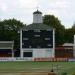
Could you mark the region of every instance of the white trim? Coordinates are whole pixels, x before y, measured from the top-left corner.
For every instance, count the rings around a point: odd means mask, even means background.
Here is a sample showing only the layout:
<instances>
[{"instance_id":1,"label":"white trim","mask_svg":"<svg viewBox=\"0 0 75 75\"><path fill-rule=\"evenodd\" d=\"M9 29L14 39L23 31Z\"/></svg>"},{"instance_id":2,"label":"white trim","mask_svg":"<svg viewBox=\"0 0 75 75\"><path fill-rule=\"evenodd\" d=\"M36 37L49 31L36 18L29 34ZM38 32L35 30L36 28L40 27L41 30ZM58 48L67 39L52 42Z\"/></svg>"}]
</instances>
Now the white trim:
<instances>
[{"instance_id":1,"label":"white trim","mask_svg":"<svg viewBox=\"0 0 75 75\"><path fill-rule=\"evenodd\" d=\"M0 49L12 49L12 47L0 47Z\"/></svg>"},{"instance_id":2,"label":"white trim","mask_svg":"<svg viewBox=\"0 0 75 75\"><path fill-rule=\"evenodd\" d=\"M54 49L52 48L22 48L22 50L28 50L39 49Z\"/></svg>"},{"instance_id":3,"label":"white trim","mask_svg":"<svg viewBox=\"0 0 75 75\"><path fill-rule=\"evenodd\" d=\"M23 52L33 52L33 50L23 50Z\"/></svg>"},{"instance_id":4,"label":"white trim","mask_svg":"<svg viewBox=\"0 0 75 75\"><path fill-rule=\"evenodd\" d=\"M12 41L0 41L0 43L15 43Z\"/></svg>"}]
</instances>

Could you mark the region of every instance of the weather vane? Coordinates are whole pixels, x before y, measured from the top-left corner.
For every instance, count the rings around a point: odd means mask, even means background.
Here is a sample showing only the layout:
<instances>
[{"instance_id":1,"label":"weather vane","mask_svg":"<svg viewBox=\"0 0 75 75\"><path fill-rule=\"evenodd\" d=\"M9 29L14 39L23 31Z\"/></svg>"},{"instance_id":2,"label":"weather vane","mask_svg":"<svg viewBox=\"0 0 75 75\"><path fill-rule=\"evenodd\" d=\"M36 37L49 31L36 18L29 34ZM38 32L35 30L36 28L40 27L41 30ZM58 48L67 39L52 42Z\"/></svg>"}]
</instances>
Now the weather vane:
<instances>
[{"instance_id":1,"label":"weather vane","mask_svg":"<svg viewBox=\"0 0 75 75\"><path fill-rule=\"evenodd\" d=\"M39 7L39 6L36 7L38 11Z\"/></svg>"}]
</instances>

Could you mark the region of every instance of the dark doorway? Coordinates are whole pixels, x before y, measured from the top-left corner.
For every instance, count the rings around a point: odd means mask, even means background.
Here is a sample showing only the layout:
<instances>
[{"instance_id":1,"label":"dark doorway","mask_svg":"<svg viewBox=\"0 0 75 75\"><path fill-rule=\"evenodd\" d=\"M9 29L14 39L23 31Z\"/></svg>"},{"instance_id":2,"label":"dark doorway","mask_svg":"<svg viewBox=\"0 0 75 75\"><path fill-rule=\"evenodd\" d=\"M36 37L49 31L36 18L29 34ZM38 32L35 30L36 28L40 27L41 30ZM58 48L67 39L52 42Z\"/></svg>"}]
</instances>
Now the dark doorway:
<instances>
[{"instance_id":1,"label":"dark doorway","mask_svg":"<svg viewBox=\"0 0 75 75\"><path fill-rule=\"evenodd\" d=\"M23 58L24 57L32 57L32 52L24 52Z\"/></svg>"}]
</instances>

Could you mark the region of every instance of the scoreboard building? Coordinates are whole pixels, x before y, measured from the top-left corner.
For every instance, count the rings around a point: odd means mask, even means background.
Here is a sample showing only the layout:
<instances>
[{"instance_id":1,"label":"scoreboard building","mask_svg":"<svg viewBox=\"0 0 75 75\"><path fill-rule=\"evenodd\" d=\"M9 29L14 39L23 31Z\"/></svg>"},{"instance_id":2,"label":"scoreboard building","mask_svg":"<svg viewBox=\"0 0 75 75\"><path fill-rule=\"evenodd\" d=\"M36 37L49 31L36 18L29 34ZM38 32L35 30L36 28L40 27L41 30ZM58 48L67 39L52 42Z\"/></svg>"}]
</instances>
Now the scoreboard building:
<instances>
[{"instance_id":1,"label":"scoreboard building","mask_svg":"<svg viewBox=\"0 0 75 75\"><path fill-rule=\"evenodd\" d=\"M55 29L54 29L51 27L47 25L43 24L42 15L42 13L41 12L37 10L37 12L36 10L33 14L33 23L29 25L23 27L20 31L20 54L21 58L29 58L33 59L38 58L54 58L55 56Z\"/></svg>"}]
</instances>

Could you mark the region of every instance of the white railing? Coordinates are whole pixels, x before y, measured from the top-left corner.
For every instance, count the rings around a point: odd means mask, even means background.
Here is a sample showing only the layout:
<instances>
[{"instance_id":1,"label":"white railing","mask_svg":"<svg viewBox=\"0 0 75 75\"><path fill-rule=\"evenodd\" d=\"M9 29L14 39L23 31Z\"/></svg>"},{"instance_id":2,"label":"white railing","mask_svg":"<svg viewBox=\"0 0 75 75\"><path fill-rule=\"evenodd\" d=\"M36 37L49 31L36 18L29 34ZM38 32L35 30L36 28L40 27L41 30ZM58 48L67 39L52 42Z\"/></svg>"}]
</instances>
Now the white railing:
<instances>
[{"instance_id":1,"label":"white railing","mask_svg":"<svg viewBox=\"0 0 75 75\"><path fill-rule=\"evenodd\" d=\"M24 57L26 58L15 57L11 58L13 57L0 57L0 61L33 61L33 58L32 58Z\"/></svg>"}]
</instances>

